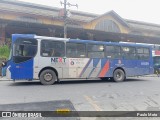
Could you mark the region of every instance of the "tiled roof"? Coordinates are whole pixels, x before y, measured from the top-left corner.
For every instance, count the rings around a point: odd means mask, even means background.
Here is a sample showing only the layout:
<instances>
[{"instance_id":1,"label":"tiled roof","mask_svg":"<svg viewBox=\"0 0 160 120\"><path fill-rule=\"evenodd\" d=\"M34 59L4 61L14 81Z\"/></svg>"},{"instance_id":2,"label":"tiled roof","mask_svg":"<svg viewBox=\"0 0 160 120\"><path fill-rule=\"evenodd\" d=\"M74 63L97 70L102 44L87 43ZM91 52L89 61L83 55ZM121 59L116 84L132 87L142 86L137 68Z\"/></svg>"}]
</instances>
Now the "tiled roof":
<instances>
[{"instance_id":1,"label":"tiled roof","mask_svg":"<svg viewBox=\"0 0 160 120\"><path fill-rule=\"evenodd\" d=\"M63 8L51 7L43 5L36 4L24 2L12 0L1 0L0 3L0 10L3 11L8 11L13 12L24 13L33 15L37 15L49 17L58 17L59 11ZM87 22L93 19L98 16L96 14L92 14L83 12L75 11L72 10L71 13L72 14L71 19L74 19L75 20Z\"/></svg>"},{"instance_id":2,"label":"tiled roof","mask_svg":"<svg viewBox=\"0 0 160 120\"><path fill-rule=\"evenodd\" d=\"M160 31L160 25L151 23L149 23L138 21L125 19L126 22L134 29L141 29L151 31Z\"/></svg>"},{"instance_id":3,"label":"tiled roof","mask_svg":"<svg viewBox=\"0 0 160 120\"><path fill-rule=\"evenodd\" d=\"M20 13L24 13L32 15L44 16L47 17L54 18L58 17L59 13L59 11L63 8L51 7L47 6L38 4L36 4L25 2L20 1L16 0L0 0L0 11L7 11ZM143 22L130 20L121 18L116 12L112 11L110 11L102 15L99 15L91 13L84 12L72 10L70 11L72 15L71 15L70 19L77 21L85 22L89 22L93 20L97 19L102 16L105 15L110 14L114 17L119 20L119 22L126 26L131 28L134 29L139 29L156 31L160 31L160 25Z\"/></svg>"}]
</instances>

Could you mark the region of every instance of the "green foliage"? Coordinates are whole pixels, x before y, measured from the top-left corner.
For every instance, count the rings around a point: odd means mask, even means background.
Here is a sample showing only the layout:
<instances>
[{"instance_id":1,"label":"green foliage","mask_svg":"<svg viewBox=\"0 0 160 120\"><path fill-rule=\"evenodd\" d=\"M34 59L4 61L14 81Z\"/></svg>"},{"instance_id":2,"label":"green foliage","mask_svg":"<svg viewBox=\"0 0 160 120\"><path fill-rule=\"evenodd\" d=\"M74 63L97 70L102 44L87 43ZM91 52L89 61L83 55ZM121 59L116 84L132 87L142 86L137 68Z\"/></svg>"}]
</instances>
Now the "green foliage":
<instances>
[{"instance_id":1,"label":"green foliage","mask_svg":"<svg viewBox=\"0 0 160 120\"><path fill-rule=\"evenodd\" d=\"M0 58L4 58L8 59L10 51L9 47L6 45L2 46L0 46Z\"/></svg>"}]
</instances>

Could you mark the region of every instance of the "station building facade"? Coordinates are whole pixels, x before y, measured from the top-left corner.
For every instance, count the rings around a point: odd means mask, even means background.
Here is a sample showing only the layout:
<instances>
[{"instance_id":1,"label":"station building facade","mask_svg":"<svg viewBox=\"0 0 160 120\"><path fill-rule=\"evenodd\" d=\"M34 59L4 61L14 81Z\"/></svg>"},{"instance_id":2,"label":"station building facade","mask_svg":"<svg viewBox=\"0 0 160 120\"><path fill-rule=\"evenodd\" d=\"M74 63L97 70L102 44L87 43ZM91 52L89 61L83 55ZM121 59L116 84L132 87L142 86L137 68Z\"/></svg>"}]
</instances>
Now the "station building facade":
<instances>
[{"instance_id":1,"label":"station building facade","mask_svg":"<svg viewBox=\"0 0 160 120\"><path fill-rule=\"evenodd\" d=\"M112 41L117 42L121 41L132 42L143 42L156 44L160 44L160 25L143 22L125 19L120 16L113 10L100 15L91 13L76 11L69 11L70 15L67 19L67 37L77 39L91 39L105 41ZM20 34L33 34L45 36L59 37L63 37L63 24L64 26L63 17L63 8L50 7L42 5L12 0L1 0L0 3L0 45L6 44L11 38L11 34L19 33Z\"/></svg>"}]
</instances>

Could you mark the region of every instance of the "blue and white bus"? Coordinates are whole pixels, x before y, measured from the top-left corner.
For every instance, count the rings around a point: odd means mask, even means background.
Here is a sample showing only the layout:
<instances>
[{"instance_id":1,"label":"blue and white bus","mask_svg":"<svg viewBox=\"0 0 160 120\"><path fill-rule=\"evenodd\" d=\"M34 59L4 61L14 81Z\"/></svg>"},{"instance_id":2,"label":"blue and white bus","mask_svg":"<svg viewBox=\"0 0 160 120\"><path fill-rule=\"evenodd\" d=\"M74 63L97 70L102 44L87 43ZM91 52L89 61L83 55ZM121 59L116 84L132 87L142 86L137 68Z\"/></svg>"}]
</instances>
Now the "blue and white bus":
<instances>
[{"instance_id":1,"label":"blue and white bus","mask_svg":"<svg viewBox=\"0 0 160 120\"><path fill-rule=\"evenodd\" d=\"M153 66L152 51L151 47L145 45L129 44L123 43L103 42L99 41L87 40L69 39L52 37L39 36L31 34L12 34L12 45L10 58L8 62L7 73L7 77L14 80L24 80L22 79L29 80L38 79L41 83L46 85L50 85L62 79L71 78L85 79L90 78L98 78L105 79L110 78L117 82L124 81L127 77L132 76L138 76L145 75L153 73Z\"/></svg>"}]
</instances>

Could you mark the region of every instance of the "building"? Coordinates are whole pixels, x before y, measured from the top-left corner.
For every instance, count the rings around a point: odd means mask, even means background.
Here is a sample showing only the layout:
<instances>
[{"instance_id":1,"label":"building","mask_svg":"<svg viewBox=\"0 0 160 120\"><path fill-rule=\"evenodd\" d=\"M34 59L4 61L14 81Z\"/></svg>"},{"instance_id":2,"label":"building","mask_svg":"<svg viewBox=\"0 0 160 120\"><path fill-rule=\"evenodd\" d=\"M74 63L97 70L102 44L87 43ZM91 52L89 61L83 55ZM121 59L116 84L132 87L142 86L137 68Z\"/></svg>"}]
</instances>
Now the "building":
<instances>
[{"instance_id":1,"label":"building","mask_svg":"<svg viewBox=\"0 0 160 120\"><path fill-rule=\"evenodd\" d=\"M70 16L67 20L68 31L67 32L69 38L88 39L100 40L111 41L117 41L142 42L157 44L160 44L160 25L142 22L125 19L119 16L116 12L112 11L106 12L105 14L99 15L90 13L75 11L70 11ZM63 37L63 9L60 8L44 6L45 5L34 4L13 0L1 0L0 3L0 44L7 43L10 39L12 34L19 33L34 34L46 36L50 36Z\"/></svg>"}]
</instances>

